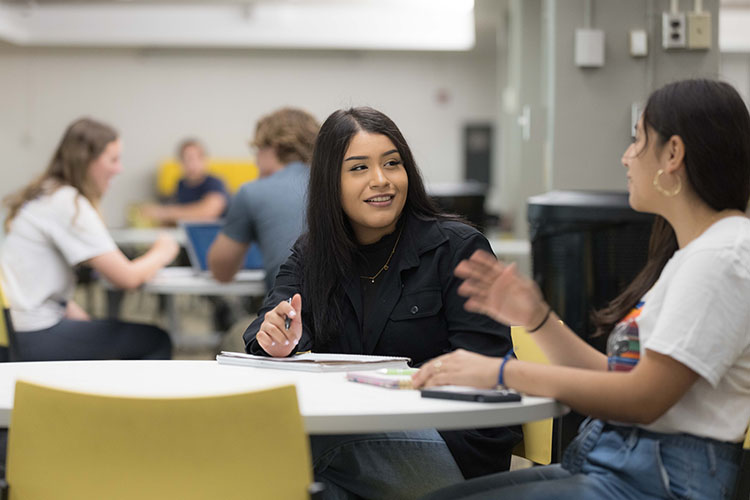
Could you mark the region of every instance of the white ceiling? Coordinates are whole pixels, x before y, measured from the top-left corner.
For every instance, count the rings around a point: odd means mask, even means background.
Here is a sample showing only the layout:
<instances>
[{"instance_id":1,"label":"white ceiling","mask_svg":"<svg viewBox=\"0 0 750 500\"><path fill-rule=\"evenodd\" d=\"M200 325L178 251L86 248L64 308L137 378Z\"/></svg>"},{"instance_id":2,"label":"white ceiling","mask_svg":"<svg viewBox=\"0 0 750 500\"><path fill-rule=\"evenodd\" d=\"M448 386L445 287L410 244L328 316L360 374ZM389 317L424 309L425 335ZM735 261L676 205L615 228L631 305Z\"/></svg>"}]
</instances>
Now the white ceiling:
<instances>
[{"instance_id":1,"label":"white ceiling","mask_svg":"<svg viewBox=\"0 0 750 500\"><path fill-rule=\"evenodd\" d=\"M301 4L313 4L317 5L326 4L345 4L360 1L358 0L0 0L0 4L4 4L25 5L30 6L39 5L46 6L50 5L103 4L118 4L123 3L131 5L179 4L238 4L242 5L268 3Z\"/></svg>"},{"instance_id":2,"label":"white ceiling","mask_svg":"<svg viewBox=\"0 0 750 500\"><path fill-rule=\"evenodd\" d=\"M282 48L291 49L445 50L460 51L472 49L483 31L502 29L495 20L489 30L479 11L475 14L475 0L0 0L0 40L23 46L162 47ZM750 0L720 0L719 27L719 47L722 52L750 52ZM500 0L482 0L479 6L486 10ZM681 7L693 3L682 0Z\"/></svg>"},{"instance_id":3,"label":"white ceiling","mask_svg":"<svg viewBox=\"0 0 750 500\"><path fill-rule=\"evenodd\" d=\"M98 0L0 0L0 38L17 45L39 46L156 47L244 47L277 48L413 50L470 50L475 44L474 17L474 0L222 0L213 2L204 0Z\"/></svg>"}]
</instances>

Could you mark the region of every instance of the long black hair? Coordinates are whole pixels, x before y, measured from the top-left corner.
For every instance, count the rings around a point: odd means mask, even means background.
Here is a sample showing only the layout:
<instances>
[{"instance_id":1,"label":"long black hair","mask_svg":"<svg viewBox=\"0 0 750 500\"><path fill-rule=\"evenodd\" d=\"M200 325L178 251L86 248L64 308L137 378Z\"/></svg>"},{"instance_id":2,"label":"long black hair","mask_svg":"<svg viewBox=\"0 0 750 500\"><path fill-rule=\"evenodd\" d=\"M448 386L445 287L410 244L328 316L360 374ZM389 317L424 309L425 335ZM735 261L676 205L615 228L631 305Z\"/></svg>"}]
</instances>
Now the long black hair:
<instances>
[{"instance_id":1,"label":"long black hair","mask_svg":"<svg viewBox=\"0 0 750 500\"><path fill-rule=\"evenodd\" d=\"M675 135L681 137L685 147L684 161L687 179L694 192L710 207L717 211L729 209L746 210L750 196L750 116L742 99L732 86L723 82L701 79L695 79L671 83L655 91L649 98L643 114L644 133L651 130L656 133L657 147L662 147L669 138ZM663 218L657 215L652 229L647 263L631 284L605 308L592 314L597 335L608 333L637 303L658 279L665 265L679 247L673 227ZM638 154L642 154L648 147L647 143Z\"/></svg>"},{"instance_id":2,"label":"long black hair","mask_svg":"<svg viewBox=\"0 0 750 500\"><path fill-rule=\"evenodd\" d=\"M303 295L306 305L304 309L313 315L314 342L318 345L329 340L340 327L341 313L342 283L352 277L354 257L358 246L351 225L341 205L341 169L345 153L353 136L362 131L386 136L393 142L401 157L408 179L408 189L403 214L410 213L422 219L438 218L443 216L426 193L423 181L410 149L401 132L392 120L383 113L368 107L359 107L336 111L329 116L321 127L315 143L310 169L307 216L308 231L303 240Z\"/></svg>"}]
</instances>

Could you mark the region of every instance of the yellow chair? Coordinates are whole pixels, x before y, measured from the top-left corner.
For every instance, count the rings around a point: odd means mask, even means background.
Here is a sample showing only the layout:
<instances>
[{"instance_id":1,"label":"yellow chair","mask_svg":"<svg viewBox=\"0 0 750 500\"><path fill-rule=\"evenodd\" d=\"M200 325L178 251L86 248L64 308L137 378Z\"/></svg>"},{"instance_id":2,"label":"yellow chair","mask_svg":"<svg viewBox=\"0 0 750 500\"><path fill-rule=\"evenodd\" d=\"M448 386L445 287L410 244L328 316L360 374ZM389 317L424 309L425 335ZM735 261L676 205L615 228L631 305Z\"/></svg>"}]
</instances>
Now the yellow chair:
<instances>
[{"instance_id":1,"label":"yellow chair","mask_svg":"<svg viewBox=\"0 0 750 500\"><path fill-rule=\"evenodd\" d=\"M15 333L10 316L9 305L3 289L2 281L2 277L0 274L0 305L2 308L2 313L0 316L0 349L6 349L7 353L7 357L9 361L17 360L17 356L15 346Z\"/></svg>"},{"instance_id":2,"label":"yellow chair","mask_svg":"<svg viewBox=\"0 0 750 500\"><path fill-rule=\"evenodd\" d=\"M301 499L309 498L312 474L309 446L293 385L254 392L220 396L169 399L117 397L70 392L19 381L16 385L8 444L7 481L10 500L41 499L100 499L179 500L268 498Z\"/></svg>"},{"instance_id":3,"label":"yellow chair","mask_svg":"<svg viewBox=\"0 0 750 500\"><path fill-rule=\"evenodd\" d=\"M538 464L546 465L551 463L552 449L553 419L550 418L535 422L526 423L522 425L523 441L516 446L513 453ZM517 326L511 326L511 335L516 356L519 360L550 364L548 359L534 341L531 335L527 333L523 327Z\"/></svg>"},{"instance_id":4,"label":"yellow chair","mask_svg":"<svg viewBox=\"0 0 750 500\"><path fill-rule=\"evenodd\" d=\"M246 160L216 159L208 159L208 173L217 177L223 180L230 194L234 194L243 183L256 179L259 174L258 168L253 162ZM159 165L157 175L157 188L159 196L166 198L172 196L176 191L178 182L182 176L182 169L176 159L169 159L164 161Z\"/></svg>"}]
</instances>

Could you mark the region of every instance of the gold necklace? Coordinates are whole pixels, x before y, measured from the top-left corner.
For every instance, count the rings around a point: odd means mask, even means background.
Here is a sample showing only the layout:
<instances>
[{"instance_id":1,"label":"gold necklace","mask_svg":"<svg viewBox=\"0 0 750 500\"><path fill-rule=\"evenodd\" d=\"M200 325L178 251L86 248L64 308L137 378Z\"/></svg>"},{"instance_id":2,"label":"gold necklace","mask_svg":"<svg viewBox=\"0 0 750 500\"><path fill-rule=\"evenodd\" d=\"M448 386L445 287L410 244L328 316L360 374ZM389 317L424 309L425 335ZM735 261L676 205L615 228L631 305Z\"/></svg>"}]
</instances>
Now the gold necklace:
<instances>
[{"instance_id":1,"label":"gold necklace","mask_svg":"<svg viewBox=\"0 0 750 500\"><path fill-rule=\"evenodd\" d=\"M367 279L374 283L376 278L383 272L389 270L389 264L394 254L402 232L404 227L402 226L398 234L397 238L391 251L384 265L380 269L379 271L372 276L360 276L361 279Z\"/></svg>"}]
</instances>

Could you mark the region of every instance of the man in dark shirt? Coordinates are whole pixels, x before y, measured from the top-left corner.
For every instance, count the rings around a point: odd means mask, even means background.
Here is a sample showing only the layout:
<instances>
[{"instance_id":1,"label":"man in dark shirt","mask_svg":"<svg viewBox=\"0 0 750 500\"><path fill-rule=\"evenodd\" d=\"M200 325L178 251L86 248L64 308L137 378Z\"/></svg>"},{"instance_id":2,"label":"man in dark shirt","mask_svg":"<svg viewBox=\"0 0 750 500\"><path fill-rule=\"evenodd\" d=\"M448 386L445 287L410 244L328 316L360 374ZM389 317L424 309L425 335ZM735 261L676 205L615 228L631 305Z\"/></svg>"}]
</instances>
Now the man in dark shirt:
<instances>
[{"instance_id":1,"label":"man in dark shirt","mask_svg":"<svg viewBox=\"0 0 750 500\"><path fill-rule=\"evenodd\" d=\"M157 204L150 204L143 207L143 214L147 217L153 219L162 224L171 225L180 220L213 220L223 216L228 204L228 194L223 182L216 177L208 175L205 150L199 141L193 139L185 139L178 148L178 156L183 169L183 176L178 185L174 203L161 205Z\"/></svg>"}]
</instances>

